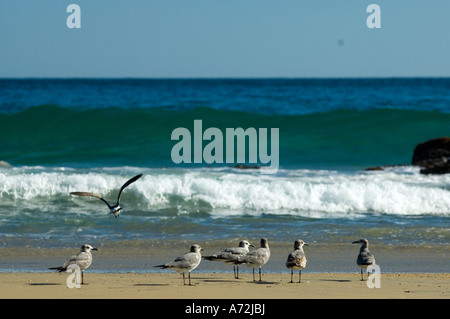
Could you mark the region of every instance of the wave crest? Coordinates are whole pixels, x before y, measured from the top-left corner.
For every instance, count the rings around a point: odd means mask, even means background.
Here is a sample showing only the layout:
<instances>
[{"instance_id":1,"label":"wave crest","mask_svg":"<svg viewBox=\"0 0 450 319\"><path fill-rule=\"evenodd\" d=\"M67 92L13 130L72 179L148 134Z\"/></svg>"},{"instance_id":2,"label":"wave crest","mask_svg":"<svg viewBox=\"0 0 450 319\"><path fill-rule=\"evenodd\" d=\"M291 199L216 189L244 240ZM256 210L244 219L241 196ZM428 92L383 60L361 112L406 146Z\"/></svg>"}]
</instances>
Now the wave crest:
<instances>
[{"instance_id":1,"label":"wave crest","mask_svg":"<svg viewBox=\"0 0 450 319\"><path fill-rule=\"evenodd\" d=\"M166 170L160 169L147 169L142 179L127 189L123 197L128 207L133 206L140 210L160 210L168 208L175 208L180 211L195 212L206 212L217 217L244 215L277 214L308 217L350 218L369 213L376 214L403 215L435 215L450 216L450 194L446 186L450 184L450 176L423 176L415 169L405 172L388 171L384 172L347 174L330 171L317 171L299 170L283 171L277 176L264 176L258 173L244 173L231 169ZM31 205L35 203L46 203L63 206L70 202L88 209L97 209L99 206L92 207L92 202L69 196L70 191L88 191L97 193L112 201L116 198L119 186L130 176L135 173L136 169L122 173L104 171L100 172L55 171L49 172L24 172L16 169L0 172L0 196L4 205Z\"/></svg>"}]
</instances>

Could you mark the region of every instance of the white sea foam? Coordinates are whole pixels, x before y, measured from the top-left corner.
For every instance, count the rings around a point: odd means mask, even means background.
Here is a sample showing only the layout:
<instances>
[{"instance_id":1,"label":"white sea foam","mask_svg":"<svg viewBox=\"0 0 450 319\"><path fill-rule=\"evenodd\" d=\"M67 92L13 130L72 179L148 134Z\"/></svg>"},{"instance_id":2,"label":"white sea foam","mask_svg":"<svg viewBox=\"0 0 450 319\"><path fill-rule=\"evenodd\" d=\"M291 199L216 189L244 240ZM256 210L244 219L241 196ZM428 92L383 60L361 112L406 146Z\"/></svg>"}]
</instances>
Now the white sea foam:
<instances>
[{"instance_id":1,"label":"white sea foam","mask_svg":"<svg viewBox=\"0 0 450 319\"><path fill-rule=\"evenodd\" d=\"M363 172L343 173L332 171L310 171L306 170L282 171L277 175L263 175L250 171L202 169L188 170L166 169L144 169L144 177L127 190L142 209L152 210L174 206L183 211L191 209L209 207L209 212L215 216L247 214L257 215L262 213L279 214L288 214L311 217L351 217L367 213L373 213L399 215L450 215L450 175L430 176L421 175L415 168L406 168L401 170L389 170L381 172ZM137 170L132 168L102 169L91 172L74 169L49 169L24 168L0 170L0 196L4 204L17 205L16 200L25 200L30 203L55 198L82 203L86 202L68 195L72 191L86 191L93 192L115 199L119 186Z\"/></svg>"}]
</instances>

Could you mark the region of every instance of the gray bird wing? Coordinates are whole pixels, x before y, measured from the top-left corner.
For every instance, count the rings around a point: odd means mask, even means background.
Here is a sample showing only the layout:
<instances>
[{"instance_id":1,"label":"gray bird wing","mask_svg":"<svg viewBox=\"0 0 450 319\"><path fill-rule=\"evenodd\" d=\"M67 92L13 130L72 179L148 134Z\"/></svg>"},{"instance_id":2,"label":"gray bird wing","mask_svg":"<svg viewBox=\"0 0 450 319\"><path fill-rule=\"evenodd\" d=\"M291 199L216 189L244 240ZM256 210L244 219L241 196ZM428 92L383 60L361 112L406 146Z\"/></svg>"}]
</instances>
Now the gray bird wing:
<instances>
[{"instance_id":1,"label":"gray bird wing","mask_svg":"<svg viewBox=\"0 0 450 319\"><path fill-rule=\"evenodd\" d=\"M375 260L374 256L369 250L365 249L360 252L357 259L357 264L360 265L370 265L375 264Z\"/></svg>"},{"instance_id":2,"label":"gray bird wing","mask_svg":"<svg viewBox=\"0 0 450 319\"><path fill-rule=\"evenodd\" d=\"M300 267L305 268L307 262L305 254L301 251L299 250L295 250L289 254L286 262L286 266L289 268Z\"/></svg>"},{"instance_id":3,"label":"gray bird wing","mask_svg":"<svg viewBox=\"0 0 450 319\"><path fill-rule=\"evenodd\" d=\"M75 264L79 266L81 270L83 270L89 267L92 262L92 255L86 252L81 252L75 255L74 255L64 263L63 268L63 269L67 269L68 265Z\"/></svg>"},{"instance_id":4,"label":"gray bird wing","mask_svg":"<svg viewBox=\"0 0 450 319\"><path fill-rule=\"evenodd\" d=\"M269 250L265 248L260 248L240 257L238 263L243 263L249 265L262 265L266 263L269 260L270 256L270 250Z\"/></svg>"},{"instance_id":5,"label":"gray bird wing","mask_svg":"<svg viewBox=\"0 0 450 319\"><path fill-rule=\"evenodd\" d=\"M248 253L248 249L241 247L235 247L233 248L228 248L212 256L211 256L210 260L219 260L224 262L233 264L237 262L239 262L240 257L247 254Z\"/></svg>"},{"instance_id":6,"label":"gray bird wing","mask_svg":"<svg viewBox=\"0 0 450 319\"><path fill-rule=\"evenodd\" d=\"M248 252L248 248L240 247L235 247L231 248L228 248L223 250L222 253L235 254L240 255L247 254Z\"/></svg>"},{"instance_id":7,"label":"gray bird wing","mask_svg":"<svg viewBox=\"0 0 450 319\"><path fill-rule=\"evenodd\" d=\"M173 268L183 270L189 270L193 269L198 266L201 260L201 258L200 254L192 252L191 252L179 257L178 257L173 261L164 265L168 268Z\"/></svg>"},{"instance_id":8,"label":"gray bird wing","mask_svg":"<svg viewBox=\"0 0 450 319\"><path fill-rule=\"evenodd\" d=\"M99 195L93 193L87 192L72 192L69 194L79 196L91 197L93 197L97 198L101 200L111 209L112 207L106 200Z\"/></svg>"},{"instance_id":9,"label":"gray bird wing","mask_svg":"<svg viewBox=\"0 0 450 319\"><path fill-rule=\"evenodd\" d=\"M132 183L134 182L141 177L142 177L143 174L139 174L130 179L124 184L123 185L120 190L117 199L117 205L119 204L121 195L124 189Z\"/></svg>"}]
</instances>

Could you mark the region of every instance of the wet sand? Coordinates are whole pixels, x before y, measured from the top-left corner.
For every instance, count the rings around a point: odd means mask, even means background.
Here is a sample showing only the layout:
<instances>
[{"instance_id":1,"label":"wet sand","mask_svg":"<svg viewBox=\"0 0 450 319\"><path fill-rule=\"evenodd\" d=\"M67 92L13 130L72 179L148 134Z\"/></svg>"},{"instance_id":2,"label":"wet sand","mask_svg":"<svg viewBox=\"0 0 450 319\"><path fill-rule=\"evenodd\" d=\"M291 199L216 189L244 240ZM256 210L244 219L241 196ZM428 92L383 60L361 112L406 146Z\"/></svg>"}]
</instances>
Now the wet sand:
<instances>
[{"instance_id":1,"label":"wet sand","mask_svg":"<svg viewBox=\"0 0 450 319\"><path fill-rule=\"evenodd\" d=\"M93 263L87 272L110 272L117 273L136 272L140 273L161 272L154 265L163 264L189 251L189 246L195 242L188 240L139 240L139 241L95 242L86 242L100 249L93 252ZM449 272L448 256L450 255L450 245L393 245L371 244L370 249L375 255L377 263L381 268L381 273L445 273ZM60 248L31 245L18 247L8 246L0 247L0 272L46 272L49 267L60 266L66 259L79 251L79 245L72 243ZM310 243L304 248L308 261L306 273L357 273L359 269L356 264L356 259L360 245L352 245L349 239L350 243ZM274 242L269 240L271 255L270 259L263 268L263 272L282 273L288 272L285 263L287 256L293 249L293 242ZM239 239L204 241L197 242L204 250L201 255L212 255L223 248L237 246ZM232 272L232 267L221 262L211 262L204 259L195 271L200 272ZM249 272L252 268L241 266L242 271ZM259 239L250 239L258 247Z\"/></svg>"},{"instance_id":2,"label":"wet sand","mask_svg":"<svg viewBox=\"0 0 450 319\"><path fill-rule=\"evenodd\" d=\"M252 273L242 273L240 279L234 279L232 273L203 273L193 271L191 277L193 286L183 285L182 275L175 273L126 273L122 274L102 273L89 273L87 270L84 276L85 284L78 288L68 288L66 283L69 273L0 273L0 298L19 299L111 299L245 299L333 299L337 298L382 299L398 298L403 299L448 299L450 295L450 274L410 273L382 274L380 278L380 288L369 288L366 281L361 281L359 274L337 273L310 273L304 272L302 276L302 283L290 283L290 274L284 273L274 273L264 274L261 282L252 282ZM294 276L294 282L299 277Z\"/></svg>"}]
</instances>

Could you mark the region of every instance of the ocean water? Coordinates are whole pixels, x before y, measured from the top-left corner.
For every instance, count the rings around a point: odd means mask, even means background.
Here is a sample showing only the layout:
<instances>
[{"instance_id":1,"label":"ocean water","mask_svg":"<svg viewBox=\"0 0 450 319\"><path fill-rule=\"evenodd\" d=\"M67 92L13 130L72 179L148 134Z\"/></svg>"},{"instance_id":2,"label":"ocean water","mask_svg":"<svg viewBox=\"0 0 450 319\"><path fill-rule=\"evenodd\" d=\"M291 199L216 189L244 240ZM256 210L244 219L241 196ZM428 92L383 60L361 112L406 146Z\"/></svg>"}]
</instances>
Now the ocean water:
<instances>
[{"instance_id":1,"label":"ocean water","mask_svg":"<svg viewBox=\"0 0 450 319\"><path fill-rule=\"evenodd\" d=\"M137 242L148 240L227 241L231 239L268 237L271 242L292 242L299 237L310 243L345 243L365 237L377 245L450 245L450 175L422 175L419 168L410 165L414 148L420 142L450 134L450 79L280 79L144 80L44 79L0 80L0 159L12 166L0 168L0 242L2 246L78 247L80 243ZM171 139L172 130L182 127L194 133L194 120L202 120L203 128L215 127L225 132L227 128L279 128L279 171L275 174L264 174L264 168L238 169L236 163L174 163L170 152L177 142ZM107 207L98 199L70 196L71 191L87 191L98 193L114 203L120 186L127 180L140 172L144 176L124 191L121 200L124 207L119 219L109 215ZM392 165L381 171L366 171L365 167Z\"/></svg>"}]
</instances>

